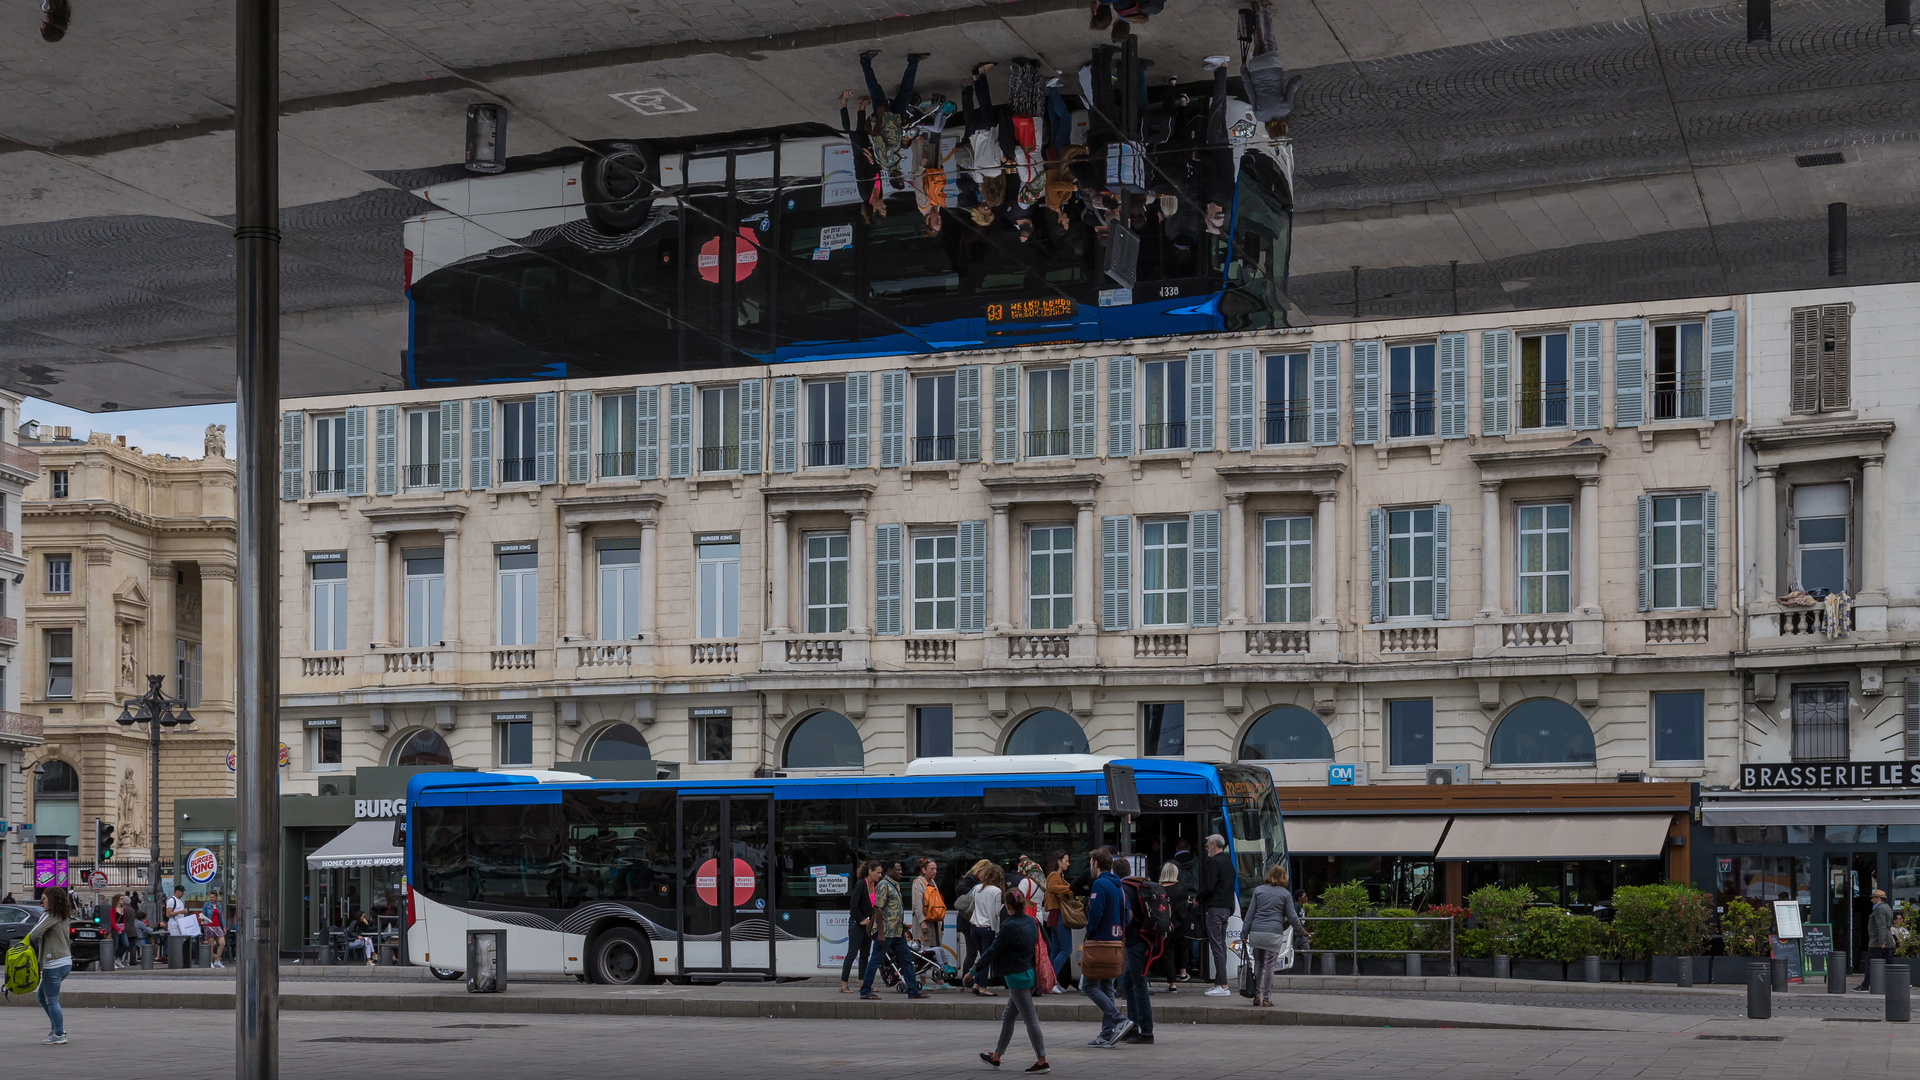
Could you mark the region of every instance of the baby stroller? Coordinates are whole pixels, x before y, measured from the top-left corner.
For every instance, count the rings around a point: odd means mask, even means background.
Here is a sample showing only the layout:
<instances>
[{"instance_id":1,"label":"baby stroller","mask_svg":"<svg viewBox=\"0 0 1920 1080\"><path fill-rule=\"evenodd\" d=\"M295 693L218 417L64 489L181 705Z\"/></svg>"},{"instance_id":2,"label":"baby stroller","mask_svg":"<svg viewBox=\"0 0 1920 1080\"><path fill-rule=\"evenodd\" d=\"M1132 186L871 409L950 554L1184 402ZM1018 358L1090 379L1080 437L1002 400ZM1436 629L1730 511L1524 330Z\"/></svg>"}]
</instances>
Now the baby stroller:
<instances>
[{"instance_id":1,"label":"baby stroller","mask_svg":"<svg viewBox=\"0 0 1920 1080\"><path fill-rule=\"evenodd\" d=\"M911 938L908 943L916 980L921 987L958 985L960 980L959 958L952 948L944 944L928 947ZM903 993L907 990L891 953L881 956L881 975L885 985Z\"/></svg>"}]
</instances>

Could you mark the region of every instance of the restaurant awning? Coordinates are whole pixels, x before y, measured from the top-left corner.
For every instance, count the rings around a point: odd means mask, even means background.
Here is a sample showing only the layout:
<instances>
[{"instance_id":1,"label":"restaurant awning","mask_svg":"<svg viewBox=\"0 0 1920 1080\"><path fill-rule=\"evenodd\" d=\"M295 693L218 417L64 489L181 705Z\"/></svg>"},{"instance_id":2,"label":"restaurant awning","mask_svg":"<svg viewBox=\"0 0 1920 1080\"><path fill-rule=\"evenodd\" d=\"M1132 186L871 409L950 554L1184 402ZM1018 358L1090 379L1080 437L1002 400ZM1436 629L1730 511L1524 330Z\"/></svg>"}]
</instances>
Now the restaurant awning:
<instances>
[{"instance_id":1,"label":"restaurant awning","mask_svg":"<svg viewBox=\"0 0 1920 1080\"><path fill-rule=\"evenodd\" d=\"M310 869L345 869L369 867L400 866L404 864L403 852L393 844L395 822L389 820L358 821L308 856L307 862Z\"/></svg>"},{"instance_id":2,"label":"restaurant awning","mask_svg":"<svg viewBox=\"0 0 1920 1080\"><path fill-rule=\"evenodd\" d=\"M1701 823L1708 826L1831 825L1920 825L1920 805L1882 800L1870 802L1835 800L1827 802L1811 802L1739 804L1705 802L1701 811Z\"/></svg>"},{"instance_id":3,"label":"restaurant awning","mask_svg":"<svg viewBox=\"0 0 1920 1080\"><path fill-rule=\"evenodd\" d=\"M1286 818L1284 825L1289 853L1293 855L1374 855L1397 854L1432 855L1446 832L1449 819L1445 816L1398 817L1374 816L1345 817L1293 815Z\"/></svg>"},{"instance_id":4,"label":"restaurant awning","mask_svg":"<svg viewBox=\"0 0 1920 1080\"><path fill-rule=\"evenodd\" d=\"M1464 815L1455 817L1437 856L1441 860L1496 860L1652 858L1662 855L1672 816L1667 814L1621 815Z\"/></svg>"}]
</instances>

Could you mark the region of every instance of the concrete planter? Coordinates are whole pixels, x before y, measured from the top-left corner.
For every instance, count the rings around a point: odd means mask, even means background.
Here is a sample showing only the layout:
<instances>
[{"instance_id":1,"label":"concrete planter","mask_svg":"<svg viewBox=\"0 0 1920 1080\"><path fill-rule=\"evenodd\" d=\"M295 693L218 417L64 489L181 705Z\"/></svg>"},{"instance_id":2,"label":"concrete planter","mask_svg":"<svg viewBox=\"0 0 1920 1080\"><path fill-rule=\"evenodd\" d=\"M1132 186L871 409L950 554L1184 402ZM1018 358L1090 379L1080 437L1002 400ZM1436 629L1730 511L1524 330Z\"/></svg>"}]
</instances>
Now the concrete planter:
<instances>
[{"instance_id":1,"label":"concrete planter","mask_svg":"<svg viewBox=\"0 0 1920 1080\"><path fill-rule=\"evenodd\" d=\"M1619 965L1619 982L1637 982L1642 983L1651 981L1649 960L1622 960L1614 962Z\"/></svg>"},{"instance_id":2,"label":"concrete planter","mask_svg":"<svg viewBox=\"0 0 1920 1080\"><path fill-rule=\"evenodd\" d=\"M1599 983L1616 983L1622 981L1622 962L1617 960L1602 959L1599 964ZM1567 965L1567 981L1586 981L1586 967L1584 962L1576 962Z\"/></svg>"},{"instance_id":3,"label":"concrete planter","mask_svg":"<svg viewBox=\"0 0 1920 1080\"><path fill-rule=\"evenodd\" d=\"M1747 980L1747 966L1758 958L1743 956L1713 956L1711 960L1711 981L1718 985L1745 985ZM1698 960L1696 960L1695 978L1696 983L1700 982Z\"/></svg>"},{"instance_id":4,"label":"concrete planter","mask_svg":"<svg viewBox=\"0 0 1920 1080\"><path fill-rule=\"evenodd\" d=\"M1518 979L1553 981L1565 981L1567 977L1567 965L1559 961L1514 958L1511 962L1511 974L1513 978Z\"/></svg>"},{"instance_id":5,"label":"concrete planter","mask_svg":"<svg viewBox=\"0 0 1920 1080\"><path fill-rule=\"evenodd\" d=\"M1456 962L1458 976L1465 978L1494 978L1494 961L1490 958L1459 958Z\"/></svg>"}]
</instances>

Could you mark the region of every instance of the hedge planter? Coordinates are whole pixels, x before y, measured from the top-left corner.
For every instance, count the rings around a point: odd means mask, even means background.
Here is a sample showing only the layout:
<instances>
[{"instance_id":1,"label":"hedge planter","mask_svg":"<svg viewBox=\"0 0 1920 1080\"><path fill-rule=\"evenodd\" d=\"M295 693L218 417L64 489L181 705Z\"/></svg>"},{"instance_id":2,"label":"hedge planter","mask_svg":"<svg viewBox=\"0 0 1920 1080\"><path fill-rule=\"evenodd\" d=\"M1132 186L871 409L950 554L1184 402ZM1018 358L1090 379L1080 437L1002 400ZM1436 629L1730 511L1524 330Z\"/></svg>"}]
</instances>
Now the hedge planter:
<instances>
[{"instance_id":1,"label":"hedge planter","mask_svg":"<svg viewBox=\"0 0 1920 1080\"><path fill-rule=\"evenodd\" d=\"M1553 981L1565 981L1567 977L1567 965L1559 961L1514 958L1511 962L1511 974L1514 979Z\"/></svg>"},{"instance_id":2,"label":"hedge planter","mask_svg":"<svg viewBox=\"0 0 1920 1080\"><path fill-rule=\"evenodd\" d=\"M1601 959L1599 963L1599 983L1616 983L1622 981L1622 962L1618 960ZM1567 964L1567 981L1583 982L1586 977L1586 965L1584 961Z\"/></svg>"},{"instance_id":3,"label":"hedge planter","mask_svg":"<svg viewBox=\"0 0 1920 1080\"><path fill-rule=\"evenodd\" d=\"M1494 961L1490 958L1459 958L1456 962L1458 976L1465 978L1494 978Z\"/></svg>"},{"instance_id":4,"label":"hedge planter","mask_svg":"<svg viewBox=\"0 0 1920 1080\"><path fill-rule=\"evenodd\" d=\"M1617 962L1619 966L1619 981L1626 982L1644 983L1650 981L1650 966L1647 960L1623 960Z\"/></svg>"},{"instance_id":5,"label":"hedge planter","mask_svg":"<svg viewBox=\"0 0 1920 1080\"><path fill-rule=\"evenodd\" d=\"M1404 959L1397 957L1377 957L1361 956L1360 961L1360 974L1368 976L1403 976L1405 971Z\"/></svg>"},{"instance_id":6,"label":"hedge planter","mask_svg":"<svg viewBox=\"0 0 1920 1080\"><path fill-rule=\"evenodd\" d=\"M1747 978L1747 968L1750 963L1763 958L1743 956L1715 956L1711 958L1712 972L1712 983L1722 985L1745 985ZM1696 982L1698 982L1698 969L1696 969Z\"/></svg>"},{"instance_id":7,"label":"hedge planter","mask_svg":"<svg viewBox=\"0 0 1920 1080\"><path fill-rule=\"evenodd\" d=\"M1693 961L1693 979L1696 986L1705 985L1712 982L1711 973L1713 958L1706 956L1694 956ZM1741 967L1738 982L1741 986L1745 984L1745 968Z\"/></svg>"}]
</instances>

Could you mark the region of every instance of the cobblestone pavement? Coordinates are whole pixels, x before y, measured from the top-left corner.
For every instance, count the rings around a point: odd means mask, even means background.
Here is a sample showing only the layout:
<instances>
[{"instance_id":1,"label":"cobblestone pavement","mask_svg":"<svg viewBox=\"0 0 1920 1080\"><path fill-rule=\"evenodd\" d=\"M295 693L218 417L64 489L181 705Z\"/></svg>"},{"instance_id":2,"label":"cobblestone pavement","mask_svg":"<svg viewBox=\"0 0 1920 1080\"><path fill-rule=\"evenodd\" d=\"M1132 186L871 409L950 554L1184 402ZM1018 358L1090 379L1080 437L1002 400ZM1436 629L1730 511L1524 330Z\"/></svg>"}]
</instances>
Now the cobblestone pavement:
<instances>
[{"instance_id":1,"label":"cobblestone pavement","mask_svg":"<svg viewBox=\"0 0 1920 1080\"><path fill-rule=\"evenodd\" d=\"M1745 1004L1744 991L1734 990L1722 995L1683 996L1655 993L1612 992L1603 994L1559 993L1547 994L1372 990L1314 990L1280 991L1275 992L1317 997L1328 996L1578 1009L1622 1010L1710 1016L1744 1016ZM1773 994L1772 1001L1774 1015L1880 1020L1884 1015L1884 1003L1881 997L1862 994L1828 995L1820 988Z\"/></svg>"},{"instance_id":2,"label":"cobblestone pavement","mask_svg":"<svg viewBox=\"0 0 1920 1080\"><path fill-rule=\"evenodd\" d=\"M1045 1030L1055 1074L1112 1080L1298 1076L1324 1080L1417 1076L1425 1080L1500 1080L1525 1077L1712 1080L1827 1075L1859 1080L1912 1075L1920 1064L1920 1034L1906 1028L1784 1020L1765 1026L1728 1022L1724 1032L1618 1034L1614 1033L1327 1028L1251 1029L1161 1025L1155 1045L1096 1050L1081 1045L1093 1034L1090 1025L1050 1024ZM883 1075L892 1080L989 1074L975 1054L990 1047L997 1026L988 1023L560 1017L499 1018L480 1023L445 1017L338 1013L287 1015L282 1026L282 1075L292 1080L378 1075L423 1079L491 1080L495 1077L724 1077L728 1080L772 1080ZM185 1080L229 1074L234 1023L227 1012L75 1010L69 1017L69 1045L39 1046L47 1025L37 1009L0 1010L0 1055L12 1076L87 1075ZM1016 1072L1030 1061L1023 1036L1017 1034L1004 1071Z\"/></svg>"}]
</instances>

